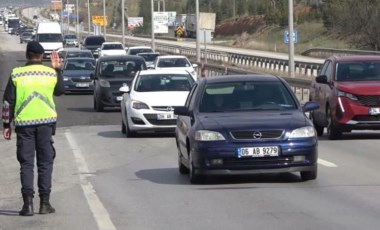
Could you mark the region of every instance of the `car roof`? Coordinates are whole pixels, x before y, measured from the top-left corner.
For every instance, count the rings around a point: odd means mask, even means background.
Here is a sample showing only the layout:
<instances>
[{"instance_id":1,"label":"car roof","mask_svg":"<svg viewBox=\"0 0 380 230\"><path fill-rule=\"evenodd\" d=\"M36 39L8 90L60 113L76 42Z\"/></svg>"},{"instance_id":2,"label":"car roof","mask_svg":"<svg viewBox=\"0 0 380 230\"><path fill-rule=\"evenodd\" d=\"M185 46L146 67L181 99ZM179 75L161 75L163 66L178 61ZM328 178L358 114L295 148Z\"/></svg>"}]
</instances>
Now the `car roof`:
<instances>
[{"instance_id":1,"label":"car roof","mask_svg":"<svg viewBox=\"0 0 380 230\"><path fill-rule=\"evenodd\" d=\"M103 45L112 44L123 44L120 42L104 42Z\"/></svg>"},{"instance_id":2,"label":"car roof","mask_svg":"<svg viewBox=\"0 0 380 230\"><path fill-rule=\"evenodd\" d=\"M139 53L136 55L160 55L160 53L156 52L153 53L149 52L142 52L144 53Z\"/></svg>"},{"instance_id":3,"label":"car roof","mask_svg":"<svg viewBox=\"0 0 380 230\"><path fill-rule=\"evenodd\" d=\"M151 47L147 46L133 46L129 47L129 49L153 49Z\"/></svg>"},{"instance_id":4,"label":"car roof","mask_svg":"<svg viewBox=\"0 0 380 230\"><path fill-rule=\"evenodd\" d=\"M161 59L162 59L169 58L167 59L172 58L186 58L187 60L187 57L182 55L162 55L158 57Z\"/></svg>"},{"instance_id":5,"label":"car roof","mask_svg":"<svg viewBox=\"0 0 380 230\"><path fill-rule=\"evenodd\" d=\"M179 70L181 69L176 70L160 69L156 70L142 70L140 71L140 75L147 75L164 74L191 74L188 71L184 70Z\"/></svg>"},{"instance_id":6,"label":"car roof","mask_svg":"<svg viewBox=\"0 0 380 230\"><path fill-rule=\"evenodd\" d=\"M78 60L96 60L94 58L88 57L72 57L65 59L65 61L68 60L75 60L73 59Z\"/></svg>"},{"instance_id":7,"label":"car roof","mask_svg":"<svg viewBox=\"0 0 380 230\"><path fill-rule=\"evenodd\" d=\"M380 61L380 56L378 55L350 55L348 56L332 56L331 58L336 60L338 62L358 61Z\"/></svg>"},{"instance_id":8,"label":"car roof","mask_svg":"<svg viewBox=\"0 0 380 230\"><path fill-rule=\"evenodd\" d=\"M139 60L144 61L146 60L142 57L135 55L112 55L110 56L103 56L98 58L98 61L105 61L122 60Z\"/></svg>"},{"instance_id":9,"label":"car roof","mask_svg":"<svg viewBox=\"0 0 380 230\"><path fill-rule=\"evenodd\" d=\"M206 84L223 83L232 82L251 81L258 81L263 82L261 81L272 82L281 81L279 77L273 75L265 74L250 74L248 75L222 75L210 77L202 78L200 78L201 81L205 81Z\"/></svg>"}]
</instances>

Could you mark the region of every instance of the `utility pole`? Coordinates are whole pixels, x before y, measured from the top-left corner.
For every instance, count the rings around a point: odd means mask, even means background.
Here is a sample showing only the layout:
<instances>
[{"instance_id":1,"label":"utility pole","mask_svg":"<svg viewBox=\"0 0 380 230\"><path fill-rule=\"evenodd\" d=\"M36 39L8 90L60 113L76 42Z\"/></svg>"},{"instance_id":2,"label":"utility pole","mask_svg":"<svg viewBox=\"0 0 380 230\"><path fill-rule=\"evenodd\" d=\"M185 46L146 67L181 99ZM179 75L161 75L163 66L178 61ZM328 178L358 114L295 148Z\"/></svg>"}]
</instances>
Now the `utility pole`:
<instances>
[{"instance_id":1,"label":"utility pole","mask_svg":"<svg viewBox=\"0 0 380 230\"><path fill-rule=\"evenodd\" d=\"M103 0L103 32L105 40L106 40L106 23L107 25L106 21L107 23L106 16L106 7L105 0Z\"/></svg>"},{"instance_id":2,"label":"utility pole","mask_svg":"<svg viewBox=\"0 0 380 230\"><path fill-rule=\"evenodd\" d=\"M288 45L289 57L289 61L288 65L289 69L288 75L290 78L294 78L295 77L294 72L295 74L294 61L294 37L293 32L294 34L293 23L293 0L289 0L288 6L289 10L288 9L289 19L288 25L289 27L289 41Z\"/></svg>"},{"instance_id":3,"label":"utility pole","mask_svg":"<svg viewBox=\"0 0 380 230\"><path fill-rule=\"evenodd\" d=\"M200 62L201 60L200 41L200 33L199 16L200 16L199 11L199 0L196 0L196 58L197 62Z\"/></svg>"},{"instance_id":4,"label":"utility pole","mask_svg":"<svg viewBox=\"0 0 380 230\"><path fill-rule=\"evenodd\" d=\"M91 21L90 6L90 0L87 0L88 14L88 35L90 35L91 31Z\"/></svg>"},{"instance_id":5,"label":"utility pole","mask_svg":"<svg viewBox=\"0 0 380 230\"><path fill-rule=\"evenodd\" d=\"M78 40L80 36L79 33L80 29L79 28L79 7L78 0L76 0L76 30Z\"/></svg>"},{"instance_id":6,"label":"utility pole","mask_svg":"<svg viewBox=\"0 0 380 230\"><path fill-rule=\"evenodd\" d=\"M122 43L124 47L125 41L125 11L124 13L125 9L125 0L122 0Z\"/></svg>"},{"instance_id":7,"label":"utility pole","mask_svg":"<svg viewBox=\"0 0 380 230\"><path fill-rule=\"evenodd\" d=\"M155 52L155 41L154 26L154 0L151 0L151 31L152 29L151 34L152 38L151 40L152 44L152 48Z\"/></svg>"}]
</instances>

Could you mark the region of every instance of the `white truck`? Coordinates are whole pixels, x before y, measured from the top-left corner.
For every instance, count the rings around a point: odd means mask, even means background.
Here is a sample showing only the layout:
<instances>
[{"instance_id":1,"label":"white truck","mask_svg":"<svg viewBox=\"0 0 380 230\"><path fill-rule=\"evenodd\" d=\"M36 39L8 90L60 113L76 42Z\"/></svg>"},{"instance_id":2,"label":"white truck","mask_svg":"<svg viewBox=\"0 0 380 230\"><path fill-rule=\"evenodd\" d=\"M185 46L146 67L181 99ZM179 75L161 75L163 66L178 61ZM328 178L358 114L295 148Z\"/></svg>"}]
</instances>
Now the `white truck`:
<instances>
[{"instance_id":1,"label":"white truck","mask_svg":"<svg viewBox=\"0 0 380 230\"><path fill-rule=\"evenodd\" d=\"M50 58L50 56L53 50L57 50L61 48L63 48L63 38L60 24L57 22L40 22L38 25L36 35L36 41L38 41L43 47L45 51L44 56L44 58Z\"/></svg>"},{"instance_id":2,"label":"white truck","mask_svg":"<svg viewBox=\"0 0 380 230\"><path fill-rule=\"evenodd\" d=\"M199 19L199 27L201 31L203 30L207 30L211 31L211 33L212 37L215 31L216 15L215 13L200 12ZM186 36L192 38L196 38L196 15L194 14L187 14L186 17L185 22L185 26Z\"/></svg>"}]
</instances>

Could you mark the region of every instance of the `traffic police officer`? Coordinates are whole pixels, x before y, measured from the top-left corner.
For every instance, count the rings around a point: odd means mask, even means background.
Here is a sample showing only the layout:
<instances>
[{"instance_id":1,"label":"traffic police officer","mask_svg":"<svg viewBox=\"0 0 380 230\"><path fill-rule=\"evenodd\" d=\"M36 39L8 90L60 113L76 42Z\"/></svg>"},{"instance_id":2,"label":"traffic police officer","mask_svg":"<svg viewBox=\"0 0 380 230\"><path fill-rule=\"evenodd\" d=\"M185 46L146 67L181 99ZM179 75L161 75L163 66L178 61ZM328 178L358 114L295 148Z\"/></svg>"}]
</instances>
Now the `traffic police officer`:
<instances>
[{"instance_id":1,"label":"traffic police officer","mask_svg":"<svg viewBox=\"0 0 380 230\"><path fill-rule=\"evenodd\" d=\"M30 216L34 215L33 205L34 189L34 159L37 158L38 176L38 190L40 198L40 205L39 214L55 213L55 209L51 206L49 201L51 189L52 179L53 162L55 157L55 151L53 145L52 136L55 131L55 125L57 117L53 95L58 96L64 93L64 87L60 69L62 64L58 55L54 50L51 56L51 64L53 68L43 65L42 62L44 51L43 47L36 41L32 41L27 44L26 55L27 61L26 65L14 68L12 71L4 93L3 104L3 135L6 140L11 140L12 130L9 124L13 121L17 138L17 159L20 164L21 191L24 203L19 215L24 216Z\"/></svg>"}]
</instances>

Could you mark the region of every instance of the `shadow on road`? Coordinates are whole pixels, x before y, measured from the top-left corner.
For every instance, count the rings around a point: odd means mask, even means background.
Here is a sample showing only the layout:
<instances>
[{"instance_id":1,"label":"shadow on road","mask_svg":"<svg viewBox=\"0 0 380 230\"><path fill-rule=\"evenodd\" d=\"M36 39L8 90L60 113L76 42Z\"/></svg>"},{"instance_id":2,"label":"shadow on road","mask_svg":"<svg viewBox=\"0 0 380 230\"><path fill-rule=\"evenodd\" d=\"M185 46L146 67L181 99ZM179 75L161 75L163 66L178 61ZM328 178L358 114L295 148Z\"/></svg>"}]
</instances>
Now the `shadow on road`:
<instances>
[{"instance_id":1,"label":"shadow on road","mask_svg":"<svg viewBox=\"0 0 380 230\"><path fill-rule=\"evenodd\" d=\"M372 132L358 131L354 131L356 132L347 133L343 133L342 137L340 139L336 140L329 140L329 139L326 133L323 136L319 137L319 141L335 141L354 140L375 140L380 139L380 132Z\"/></svg>"},{"instance_id":2,"label":"shadow on road","mask_svg":"<svg viewBox=\"0 0 380 230\"><path fill-rule=\"evenodd\" d=\"M128 139L147 138L169 138L173 137L174 139L174 133L139 133L134 137L127 137L129 138ZM121 133L121 130L109 131L99 132L98 135L102 137L109 138L127 138L126 135Z\"/></svg>"},{"instance_id":3,"label":"shadow on road","mask_svg":"<svg viewBox=\"0 0 380 230\"><path fill-rule=\"evenodd\" d=\"M112 113L119 112L120 114L120 109L118 108L108 108L106 109L102 112L97 112L91 107L86 107L82 108L78 107L79 108L67 108L67 110L77 112L84 112L99 113L99 114L102 113Z\"/></svg>"},{"instance_id":4,"label":"shadow on road","mask_svg":"<svg viewBox=\"0 0 380 230\"><path fill-rule=\"evenodd\" d=\"M274 174L260 174L254 175L232 176L207 176L203 184L201 185L220 185L235 184L260 183L262 184L267 183L278 183L282 184L287 183L298 183L302 182L301 180L299 174L293 173L278 173ZM157 169L150 169L140 170L134 174L141 179L150 181L154 183L161 184L165 184L186 185L190 184L189 180L188 175L180 175L177 168L159 168ZM220 188L210 187L212 188L199 188L202 189L224 189ZM224 188L227 189L232 189L236 187L234 187ZM256 186L249 186L249 188L253 188ZM311 183L309 182L303 182L304 183Z\"/></svg>"},{"instance_id":5,"label":"shadow on road","mask_svg":"<svg viewBox=\"0 0 380 230\"><path fill-rule=\"evenodd\" d=\"M0 215L7 216L19 216L19 211L7 210L0 210Z\"/></svg>"}]
</instances>

